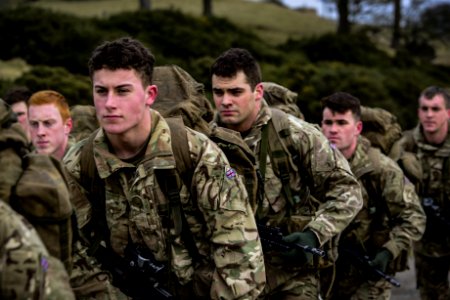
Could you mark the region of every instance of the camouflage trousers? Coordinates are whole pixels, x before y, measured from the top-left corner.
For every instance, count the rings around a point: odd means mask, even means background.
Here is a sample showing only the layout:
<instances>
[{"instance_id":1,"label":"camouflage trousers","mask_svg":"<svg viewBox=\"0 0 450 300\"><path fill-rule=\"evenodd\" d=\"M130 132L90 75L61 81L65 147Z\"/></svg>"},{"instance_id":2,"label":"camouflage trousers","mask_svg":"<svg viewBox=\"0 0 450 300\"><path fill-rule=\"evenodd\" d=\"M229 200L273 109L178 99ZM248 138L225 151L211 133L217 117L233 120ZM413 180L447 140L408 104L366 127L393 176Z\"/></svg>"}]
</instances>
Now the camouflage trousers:
<instances>
[{"instance_id":1,"label":"camouflage trousers","mask_svg":"<svg viewBox=\"0 0 450 300\"><path fill-rule=\"evenodd\" d=\"M449 280L450 260L450 256L438 257L431 257L425 256L415 251L415 262L417 281L417 286L420 292L421 300L446 300L450 299Z\"/></svg>"},{"instance_id":2,"label":"camouflage trousers","mask_svg":"<svg viewBox=\"0 0 450 300\"><path fill-rule=\"evenodd\" d=\"M339 263L339 260L336 267L330 267L320 271L320 287L322 299L331 300L390 300L392 287L388 282L383 279L377 280L370 280L368 276L352 264L347 261L344 263Z\"/></svg>"},{"instance_id":3,"label":"camouflage trousers","mask_svg":"<svg viewBox=\"0 0 450 300\"><path fill-rule=\"evenodd\" d=\"M275 300L304 300L319 299L318 282L318 275L316 271L312 270L296 272L282 270L274 267L270 264L266 264L266 284L264 290L258 299Z\"/></svg>"}]
</instances>

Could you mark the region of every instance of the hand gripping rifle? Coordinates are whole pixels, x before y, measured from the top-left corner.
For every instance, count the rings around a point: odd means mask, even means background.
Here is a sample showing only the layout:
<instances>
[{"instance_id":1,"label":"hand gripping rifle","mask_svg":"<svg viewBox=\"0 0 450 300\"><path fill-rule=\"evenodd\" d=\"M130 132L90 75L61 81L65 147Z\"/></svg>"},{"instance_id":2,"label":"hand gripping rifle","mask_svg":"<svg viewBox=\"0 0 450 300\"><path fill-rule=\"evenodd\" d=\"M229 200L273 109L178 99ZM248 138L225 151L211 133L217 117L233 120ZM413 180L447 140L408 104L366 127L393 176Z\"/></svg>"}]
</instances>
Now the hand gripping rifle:
<instances>
[{"instance_id":1,"label":"hand gripping rifle","mask_svg":"<svg viewBox=\"0 0 450 300\"><path fill-rule=\"evenodd\" d=\"M379 269L372 266L371 264L371 260L368 255L361 254L348 248L340 248L339 251L344 254L351 259L357 259L355 260L361 264L364 268L375 275L379 278L381 278L388 282L392 285L396 287L400 287L401 285L399 281L395 278L389 275L388 275Z\"/></svg>"},{"instance_id":2,"label":"hand gripping rifle","mask_svg":"<svg viewBox=\"0 0 450 300\"><path fill-rule=\"evenodd\" d=\"M326 252L321 249L309 246L310 245L304 245L296 243L292 243L284 242L282 238L283 238L283 234L279 227L273 227L267 226L257 221L257 226L259 234L260 239L263 247L263 249L270 250L270 249L274 250L285 251L297 248L301 249L305 251L321 257L326 257Z\"/></svg>"}]
</instances>

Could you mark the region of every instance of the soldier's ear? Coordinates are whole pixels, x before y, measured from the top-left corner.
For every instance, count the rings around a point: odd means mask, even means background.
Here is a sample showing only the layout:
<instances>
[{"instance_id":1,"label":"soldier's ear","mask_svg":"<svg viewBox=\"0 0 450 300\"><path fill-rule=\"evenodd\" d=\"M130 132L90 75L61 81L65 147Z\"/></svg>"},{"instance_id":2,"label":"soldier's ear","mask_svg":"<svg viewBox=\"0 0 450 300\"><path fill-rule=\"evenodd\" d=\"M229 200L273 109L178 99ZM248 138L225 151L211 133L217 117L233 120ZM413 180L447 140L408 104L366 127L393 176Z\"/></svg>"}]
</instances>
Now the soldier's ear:
<instances>
[{"instance_id":1,"label":"soldier's ear","mask_svg":"<svg viewBox=\"0 0 450 300\"><path fill-rule=\"evenodd\" d=\"M146 89L146 105L151 106L154 102L156 99L158 92L158 87L155 85L148 85Z\"/></svg>"},{"instance_id":2,"label":"soldier's ear","mask_svg":"<svg viewBox=\"0 0 450 300\"><path fill-rule=\"evenodd\" d=\"M356 125L356 129L359 135L360 134L361 134L363 127L363 123L360 119L359 121L357 121Z\"/></svg>"},{"instance_id":3,"label":"soldier's ear","mask_svg":"<svg viewBox=\"0 0 450 300\"><path fill-rule=\"evenodd\" d=\"M73 122L71 118L68 118L65 122L64 127L64 131L66 135L69 135L73 126Z\"/></svg>"},{"instance_id":4,"label":"soldier's ear","mask_svg":"<svg viewBox=\"0 0 450 300\"><path fill-rule=\"evenodd\" d=\"M255 95L255 100L258 101L262 99L263 97L264 92L264 88L262 83L258 83L255 87L254 93Z\"/></svg>"}]
</instances>

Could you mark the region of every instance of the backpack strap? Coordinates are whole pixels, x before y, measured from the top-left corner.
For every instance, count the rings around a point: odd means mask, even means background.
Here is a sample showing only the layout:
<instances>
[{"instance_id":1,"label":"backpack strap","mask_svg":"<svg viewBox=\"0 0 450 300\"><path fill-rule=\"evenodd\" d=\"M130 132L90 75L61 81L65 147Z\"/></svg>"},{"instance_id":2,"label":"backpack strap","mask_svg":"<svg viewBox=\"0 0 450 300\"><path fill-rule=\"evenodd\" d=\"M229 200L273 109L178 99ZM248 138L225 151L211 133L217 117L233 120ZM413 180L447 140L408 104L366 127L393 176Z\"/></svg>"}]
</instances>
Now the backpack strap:
<instances>
[{"instance_id":1,"label":"backpack strap","mask_svg":"<svg viewBox=\"0 0 450 300\"><path fill-rule=\"evenodd\" d=\"M299 156L295 149L291 136L290 127L287 113L275 108L270 108L272 113L272 117L268 125L269 129L268 140L270 158L274 168L274 171L278 172L278 175L282 183L283 192L291 208L302 199L299 195L293 195L290 186L290 169L296 169L299 165ZM299 172L304 176L303 172Z\"/></svg>"},{"instance_id":2,"label":"backpack strap","mask_svg":"<svg viewBox=\"0 0 450 300\"><path fill-rule=\"evenodd\" d=\"M155 174L162 190L166 194L169 199L169 210L174 224L175 232L175 236L181 236L190 255L194 261L199 261L200 255L182 207L180 195L180 189L181 187L180 176L189 189L192 183L193 165L190 157L187 133L182 117L165 118L170 128L171 136L172 149L176 164L176 169L163 169L155 170Z\"/></svg>"},{"instance_id":3,"label":"backpack strap","mask_svg":"<svg viewBox=\"0 0 450 300\"><path fill-rule=\"evenodd\" d=\"M192 181L192 176L193 166L189 151L185 151L189 149L186 127L185 129L184 121L181 116L175 116L173 117L165 118L165 120L168 124L171 132L171 137L172 149L176 164L176 168L186 185L190 188Z\"/></svg>"},{"instance_id":4,"label":"backpack strap","mask_svg":"<svg viewBox=\"0 0 450 300\"><path fill-rule=\"evenodd\" d=\"M261 139L259 155L259 169L257 170L258 182L258 201L256 214L257 220L261 219L262 211L263 207L262 203L264 199L265 194L265 190L264 186L265 182L265 176L267 157L268 150L269 132L269 127L266 123L261 130Z\"/></svg>"},{"instance_id":5,"label":"backpack strap","mask_svg":"<svg viewBox=\"0 0 450 300\"><path fill-rule=\"evenodd\" d=\"M379 225L383 224L383 211L388 219L388 224L389 228L394 228L394 220L387 204L387 202L382 200L382 196L379 190L375 185L375 183L371 180L370 176L371 172L369 172L362 175L361 177L364 187L367 191L369 198L368 205L370 214L375 214L374 224ZM379 167L380 156L379 150L372 148L370 148L368 152L368 157L375 169Z\"/></svg>"},{"instance_id":6,"label":"backpack strap","mask_svg":"<svg viewBox=\"0 0 450 300\"><path fill-rule=\"evenodd\" d=\"M87 196L92 208L92 216L90 224L86 227L85 232L88 236L94 232L98 232L94 238L93 244L89 249L91 256L95 253L100 245L101 240L100 235L107 239L105 242L109 245L109 239L110 233L107 225L106 214L105 215L106 205L105 186L104 181L100 177L95 163L93 149L93 145L95 137L100 129L98 129L91 133L81 150L80 157L80 183L86 192L87 190Z\"/></svg>"},{"instance_id":7,"label":"backpack strap","mask_svg":"<svg viewBox=\"0 0 450 300\"><path fill-rule=\"evenodd\" d=\"M287 132L277 131L274 125L274 122L270 122L269 129L269 140L274 141L280 140L280 142L273 143L269 143L270 152L269 153L272 162L276 170L278 170L280 180L282 184L282 188L286 198L290 206L293 207L295 205L290 186L290 178L289 171L290 167L288 159L288 156L285 151L283 142L281 142L280 137Z\"/></svg>"}]
</instances>

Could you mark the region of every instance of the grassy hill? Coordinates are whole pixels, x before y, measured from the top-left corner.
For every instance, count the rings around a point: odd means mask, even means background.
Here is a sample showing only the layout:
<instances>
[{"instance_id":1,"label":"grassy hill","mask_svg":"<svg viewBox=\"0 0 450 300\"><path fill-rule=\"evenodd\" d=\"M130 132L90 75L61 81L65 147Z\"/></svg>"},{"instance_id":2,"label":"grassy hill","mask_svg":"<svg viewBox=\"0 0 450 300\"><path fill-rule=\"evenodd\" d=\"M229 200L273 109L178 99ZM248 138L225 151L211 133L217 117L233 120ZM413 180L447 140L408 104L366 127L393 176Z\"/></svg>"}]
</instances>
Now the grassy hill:
<instances>
[{"instance_id":1,"label":"grassy hill","mask_svg":"<svg viewBox=\"0 0 450 300\"><path fill-rule=\"evenodd\" d=\"M60 1L41 0L31 4L34 8L27 6L12 10L0 10L0 44L12 46L0 48L0 58L12 60L4 64L0 61L0 92L13 83L27 85L34 89L58 89L75 103L89 102L91 90L86 73L86 62L92 49L101 41L125 35L136 37L151 47L158 64L176 64L186 69L196 79L208 86L210 79L208 69L217 54L230 47L243 47L249 49L260 62L264 80L276 82L287 87L299 95L297 103L309 121L316 122L320 117L320 99L336 91L347 91L360 98L367 106L378 106L395 112L401 122L407 129L415 124L416 96L426 85L438 85L447 86L449 81L449 67L431 65L432 55L417 55L417 51L402 49L397 53L384 51L389 41L387 29L375 34L334 35L335 23L318 17L310 12L293 11L276 5L240 0L213 0L214 18L206 19L202 15L202 0L152 0L152 12L138 11L138 0L110 0ZM447 46L439 49L441 55L446 53ZM33 66L30 71L22 74L29 67L25 62Z\"/></svg>"},{"instance_id":2,"label":"grassy hill","mask_svg":"<svg viewBox=\"0 0 450 300\"><path fill-rule=\"evenodd\" d=\"M335 22L321 18L311 12L298 11L267 3L258 3L242 0L213 0L213 12L215 16L227 18L236 24L254 32L270 45L280 45L290 38L297 39L335 31ZM103 18L126 11L138 11L138 0L100 0L92 1L86 0L80 1L41 0L30 4L30 5L75 15L79 17L92 17ZM202 0L152 0L152 10L169 9L178 10L184 13L197 17L202 15ZM25 62L16 59L9 61L0 61L0 78L7 79L13 79L19 76L28 68Z\"/></svg>"},{"instance_id":3,"label":"grassy hill","mask_svg":"<svg viewBox=\"0 0 450 300\"><path fill-rule=\"evenodd\" d=\"M249 1L239 0L213 0L213 12L216 16L226 18L240 26L255 32L270 44L275 45L285 42L289 37L297 39L302 37L321 34L334 31L336 26L335 22L321 18L313 13L292 10L272 4L264 3L257 3ZM73 14L84 17L104 17L125 11L133 11L138 9L138 0L112 0L86 1L63 1L41 0L34 3L33 5ZM202 13L202 0L152 0L152 10L165 9L175 9L194 16L200 16Z\"/></svg>"},{"instance_id":4,"label":"grassy hill","mask_svg":"<svg viewBox=\"0 0 450 300\"><path fill-rule=\"evenodd\" d=\"M336 22L319 17L314 12L293 10L272 4L241 0L212 0L213 12L216 16L226 18L236 24L254 32L269 44L274 45L282 44L289 38L298 39L336 31ZM138 9L138 0L93 0L75 1L40 0L32 4L36 6L73 14L82 17L105 17L126 11L134 11ZM152 0L152 10L167 9L174 9L193 16L202 16L202 0ZM437 57L434 62L438 64L450 65L450 47L437 42ZM389 32L385 32L375 37L380 48L392 55L392 51L389 47Z\"/></svg>"}]
</instances>

